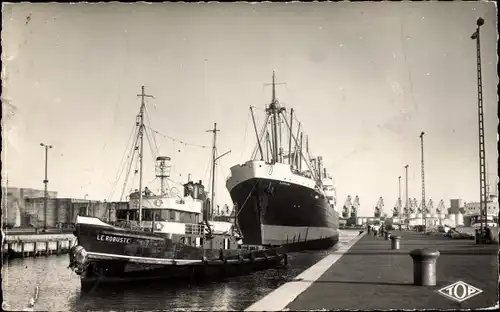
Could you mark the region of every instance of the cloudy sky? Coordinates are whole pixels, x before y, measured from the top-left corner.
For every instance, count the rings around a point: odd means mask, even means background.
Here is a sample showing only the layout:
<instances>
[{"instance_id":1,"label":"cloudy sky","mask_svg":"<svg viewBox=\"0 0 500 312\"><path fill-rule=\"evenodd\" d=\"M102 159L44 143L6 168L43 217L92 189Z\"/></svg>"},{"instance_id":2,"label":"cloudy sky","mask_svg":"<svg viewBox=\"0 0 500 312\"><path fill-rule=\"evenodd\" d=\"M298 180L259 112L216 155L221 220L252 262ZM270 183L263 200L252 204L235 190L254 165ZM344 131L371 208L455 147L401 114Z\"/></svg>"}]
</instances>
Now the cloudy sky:
<instances>
[{"instance_id":1,"label":"cloudy sky","mask_svg":"<svg viewBox=\"0 0 500 312\"><path fill-rule=\"evenodd\" d=\"M384 197L386 211L392 209L398 197L398 176L404 176L404 165L409 164L409 196L421 199L419 132L425 130L426 196L436 201L459 197L469 202L479 198L476 62L476 44L470 38L478 16L487 20L481 31L484 91L486 154L491 181L497 172L496 129L497 125L496 10L493 2L461 2L387 3L244 4L4 4L2 37L3 85L3 113L2 185L8 175L9 186L43 188L44 170L44 152L39 142L54 145L49 154L49 186L63 197L82 197L87 194L94 199L119 199L124 180L115 183L140 104L138 95L142 84L154 97L147 104L152 128L178 142L157 134L156 141L161 154L173 158L172 180L185 182L189 172L195 180L207 180L210 149L182 144L178 141L209 146L213 137L207 131L216 121L219 127L218 152L233 151L221 159L218 170L217 199L218 204L231 203L224 185L230 167L249 158L255 142L248 107L252 105L263 108L269 101L272 91L262 84L270 82L273 69L278 79L287 85L277 87L278 98L288 107L294 108L309 137L312 153L324 156L325 165L335 178L340 205L348 195L361 197L361 214L371 215L379 196ZM145 183L156 190L159 184L154 178L150 149L145 145Z\"/></svg>"}]
</instances>

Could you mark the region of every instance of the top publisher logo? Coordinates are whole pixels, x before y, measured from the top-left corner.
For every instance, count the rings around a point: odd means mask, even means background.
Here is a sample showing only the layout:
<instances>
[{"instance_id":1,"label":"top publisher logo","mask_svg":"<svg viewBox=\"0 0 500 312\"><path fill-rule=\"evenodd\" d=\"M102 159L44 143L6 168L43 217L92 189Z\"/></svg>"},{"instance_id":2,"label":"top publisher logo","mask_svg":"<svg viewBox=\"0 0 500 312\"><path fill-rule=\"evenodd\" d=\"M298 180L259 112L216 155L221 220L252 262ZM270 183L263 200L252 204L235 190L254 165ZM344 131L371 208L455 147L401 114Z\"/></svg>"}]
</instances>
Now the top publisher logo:
<instances>
[{"instance_id":1,"label":"top publisher logo","mask_svg":"<svg viewBox=\"0 0 500 312\"><path fill-rule=\"evenodd\" d=\"M483 291L477 288L462 281L457 282L452 284L444 287L444 288L437 290L437 292L447 298L458 302L462 302L467 300L483 292Z\"/></svg>"}]
</instances>

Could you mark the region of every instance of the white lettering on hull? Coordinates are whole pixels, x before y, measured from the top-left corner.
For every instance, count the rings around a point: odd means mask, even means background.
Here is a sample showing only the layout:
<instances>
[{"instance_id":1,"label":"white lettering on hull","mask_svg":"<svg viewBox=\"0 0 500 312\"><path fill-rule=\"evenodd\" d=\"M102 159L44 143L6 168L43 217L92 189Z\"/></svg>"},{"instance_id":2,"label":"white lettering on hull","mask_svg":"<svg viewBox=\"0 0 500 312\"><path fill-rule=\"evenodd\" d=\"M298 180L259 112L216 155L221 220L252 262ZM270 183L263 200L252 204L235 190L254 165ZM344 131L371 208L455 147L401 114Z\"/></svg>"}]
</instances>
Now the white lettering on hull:
<instances>
[{"instance_id":1,"label":"white lettering on hull","mask_svg":"<svg viewBox=\"0 0 500 312\"><path fill-rule=\"evenodd\" d=\"M131 242L131 238L121 237L112 236L100 234L97 235L97 240L99 241L103 241L107 242L116 243L130 244Z\"/></svg>"}]
</instances>

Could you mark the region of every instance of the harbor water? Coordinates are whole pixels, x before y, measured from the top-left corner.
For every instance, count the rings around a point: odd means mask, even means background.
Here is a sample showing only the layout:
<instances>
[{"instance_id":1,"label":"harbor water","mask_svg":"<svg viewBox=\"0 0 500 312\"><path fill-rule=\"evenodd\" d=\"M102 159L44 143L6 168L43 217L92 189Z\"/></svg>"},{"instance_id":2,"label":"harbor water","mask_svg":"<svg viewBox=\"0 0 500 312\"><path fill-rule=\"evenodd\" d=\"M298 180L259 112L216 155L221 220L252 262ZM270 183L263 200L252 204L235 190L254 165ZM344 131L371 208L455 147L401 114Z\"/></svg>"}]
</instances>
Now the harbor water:
<instances>
[{"instance_id":1,"label":"harbor water","mask_svg":"<svg viewBox=\"0 0 500 312\"><path fill-rule=\"evenodd\" d=\"M194 285L181 285L169 286L159 282L151 283L144 287L124 286L97 288L88 294L81 294L79 277L67 268L69 260L67 255L34 258L14 259L4 264L2 271L4 299L3 310L63 311L118 310L243 310L278 287L287 282L357 235L358 231L341 231L340 240L336 246L330 250L322 251L311 251L289 254L288 268L278 268L265 271L255 272L249 275L229 278L219 281ZM34 305L30 307L30 303L37 295Z\"/></svg>"}]
</instances>

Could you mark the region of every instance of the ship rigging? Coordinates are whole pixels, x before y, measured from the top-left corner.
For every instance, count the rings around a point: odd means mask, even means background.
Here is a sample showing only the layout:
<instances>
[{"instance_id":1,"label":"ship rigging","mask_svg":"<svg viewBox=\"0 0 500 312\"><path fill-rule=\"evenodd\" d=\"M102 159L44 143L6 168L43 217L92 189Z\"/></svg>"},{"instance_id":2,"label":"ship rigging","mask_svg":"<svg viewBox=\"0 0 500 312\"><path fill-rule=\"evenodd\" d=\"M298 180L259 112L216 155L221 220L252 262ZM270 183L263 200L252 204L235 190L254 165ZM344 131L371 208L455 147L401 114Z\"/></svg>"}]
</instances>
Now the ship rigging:
<instances>
[{"instance_id":1,"label":"ship rigging","mask_svg":"<svg viewBox=\"0 0 500 312\"><path fill-rule=\"evenodd\" d=\"M146 98L155 98L151 95L147 94L143 85L140 92L137 96L142 98L139 112L136 117L136 121L134 129L131 134L127 148L129 150L126 164L123 158L109 197L110 200L116 189L117 184L121 177L125 174L120 196L120 201L125 199L130 200L137 196L137 202L126 210L126 215L117 215L117 220L120 226L122 226L144 230L150 229L154 231L148 223L158 216L153 210L149 209L144 210L144 196L149 197L154 196L159 197L155 203L160 203L161 198L174 198L182 200L182 196L179 191L173 184L183 186L182 182L177 182L171 179L171 157L159 155L159 149L156 141L155 134L168 138L175 142L179 142L187 146L192 146L206 149L208 146L193 144L164 135L150 126L151 120L147 109L146 102ZM214 198L215 170L217 160L231 152L229 151L217 157L216 139L218 130L215 123L213 129L206 132L213 132L213 145L211 146L212 152L207 170L211 168L211 185L210 189L212 193L211 199L205 200L203 216L203 220L209 233L206 237L210 237L210 227L207 222L212 214ZM160 181L160 187L158 196L154 194L148 187L144 181L144 173L145 139L147 141L152 159L155 164L155 175ZM204 198L207 198L208 192L202 190L203 194L198 194ZM191 174L188 174L188 184L191 179ZM138 189L133 188L133 184L138 185ZM133 178L129 177L133 171ZM137 208L136 212L131 208ZM125 194L130 190L127 197ZM107 216L110 211L106 211Z\"/></svg>"}]
</instances>

